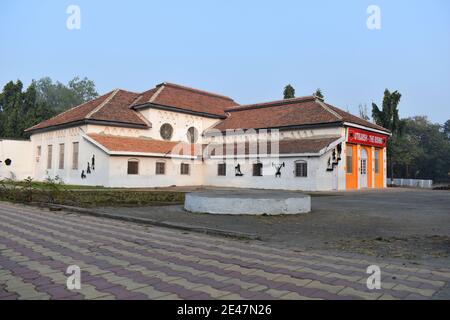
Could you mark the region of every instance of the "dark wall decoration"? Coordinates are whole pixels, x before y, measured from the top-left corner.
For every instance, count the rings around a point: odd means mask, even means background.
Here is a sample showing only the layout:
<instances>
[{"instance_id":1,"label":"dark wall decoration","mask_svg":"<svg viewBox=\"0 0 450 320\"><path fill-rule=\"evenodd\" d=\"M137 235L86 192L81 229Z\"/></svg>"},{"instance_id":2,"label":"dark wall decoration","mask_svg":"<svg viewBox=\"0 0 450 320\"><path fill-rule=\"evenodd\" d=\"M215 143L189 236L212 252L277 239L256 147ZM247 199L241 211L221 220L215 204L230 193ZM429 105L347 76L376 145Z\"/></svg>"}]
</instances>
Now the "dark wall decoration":
<instances>
[{"instance_id":1,"label":"dark wall decoration","mask_svg":"<svg viewBox=\"0 0 450 320\"><path fill-rule=\"evenodd\" d=\"M81 173L81 178L84 179L86 178L85 172L83 169Z\"/></svg>"},{"instance_id":2,"label":"dark wall decoration","mask_svg":"<svg viewBox=\"0 0 450 320\"><path fill-rule=\"evenodd\" d=\"M280 164L276 164L272 163L272 166L274 166L276 170L275 177L277 178L281 178L281 168L284 168L285 167L285 163L284 162Z\"/></svg>"},{"instance_id":3,"label":"dark wall decoration","mask_svg":"<svg viewBox=\"0 0 450 320\"><path fill-rule=\"evenodd\" d=\"M331 156L328 158L327 165L327 171L333 171L335 167L339 162L341 159L342 145L340 144L333 149Z\"/></svg>"},{"instance_id":4,"label":"dark wall decoration","mask_svg":"<svg viewBox=\"0 0 450 320\"><path fill-rule=\"evenodd\" d=\"M87 168L86 172L87 174L91 174L91 169L89 161L87 164Z\"/></svg>"},{"instance_id":5,"label":"dark wall decoration","mask_svg":"<svg viewBox=\"0 0 450 320\"><path fill-rule=\"evenodd\" d=\"M242 174L241 169L239 162L235 168L235 176L243 176L243 172Z\"/></svg>"},{"instance_id":6,"label":"dark wall decoration","mask_svg":"<svg viewBox=\"0 0 450 320\"><path fill-rule=\"evenodd\" d=\"M8 160L7 158L4 162L6 166L10 166L12 164L12 160L8 158Z\"/></svg>"},{"instance_id":7,"label":"dark wall decoration","mask_svg":"<svg viewBox=\"0 0 450 320\"><path fill-rule=\"evenodd\" d=\"M93 155L92 158L91 162L92 166L92 171L95 171L95 155Z\"/></svg>"}]
</instances>

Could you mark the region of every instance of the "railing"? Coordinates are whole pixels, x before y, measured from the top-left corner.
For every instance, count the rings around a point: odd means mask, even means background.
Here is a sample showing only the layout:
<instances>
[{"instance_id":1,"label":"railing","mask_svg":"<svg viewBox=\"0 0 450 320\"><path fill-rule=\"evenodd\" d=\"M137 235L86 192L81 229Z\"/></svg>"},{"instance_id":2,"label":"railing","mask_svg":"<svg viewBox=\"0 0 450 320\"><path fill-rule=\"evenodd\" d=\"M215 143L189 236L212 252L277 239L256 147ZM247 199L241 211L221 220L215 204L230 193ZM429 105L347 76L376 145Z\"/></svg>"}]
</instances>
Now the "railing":
<instances>
[{"instance_id":1,"label":"railing","mask_svg":"<svg viewBox=\"0 0 450 320\"><path fill-rule=\"evenodd\" d=\"M433 188L433 180L410 179L402 179L396 178L394 179L388 179L389 185L394 186L401 187L422 188L429 189Z\"/></svg>"}]
</instances>

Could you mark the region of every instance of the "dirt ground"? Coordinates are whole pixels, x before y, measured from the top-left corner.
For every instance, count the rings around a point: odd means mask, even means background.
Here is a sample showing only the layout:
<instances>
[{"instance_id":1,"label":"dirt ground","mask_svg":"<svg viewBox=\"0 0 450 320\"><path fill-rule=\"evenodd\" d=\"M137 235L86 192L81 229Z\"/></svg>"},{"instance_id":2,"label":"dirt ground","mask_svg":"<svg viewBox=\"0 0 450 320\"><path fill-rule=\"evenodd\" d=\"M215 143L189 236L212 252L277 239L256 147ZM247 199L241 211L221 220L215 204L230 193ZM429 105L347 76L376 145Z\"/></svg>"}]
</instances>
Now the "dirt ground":
<instances>
[{"instance_id":1,"label":"dirt ground","mask_svg":"<svg viewBox=\"0 0 450 320\"><path fill-rule=\"evenodd\" d=\"M100 210L118 214L146 217L156 220L181 223L246 233L255 234L264 242L277 246L287 246L302 249L330 250L357 253L389 258L397 258L420 261L426 260L450 266L450 191L442 191L390 188L391 189L350 192L322 193L312 193L312 210L309 214L276 216L228 216L186 213L181 206L120 208L104 208Z\"/></svg>"}]
</instances>

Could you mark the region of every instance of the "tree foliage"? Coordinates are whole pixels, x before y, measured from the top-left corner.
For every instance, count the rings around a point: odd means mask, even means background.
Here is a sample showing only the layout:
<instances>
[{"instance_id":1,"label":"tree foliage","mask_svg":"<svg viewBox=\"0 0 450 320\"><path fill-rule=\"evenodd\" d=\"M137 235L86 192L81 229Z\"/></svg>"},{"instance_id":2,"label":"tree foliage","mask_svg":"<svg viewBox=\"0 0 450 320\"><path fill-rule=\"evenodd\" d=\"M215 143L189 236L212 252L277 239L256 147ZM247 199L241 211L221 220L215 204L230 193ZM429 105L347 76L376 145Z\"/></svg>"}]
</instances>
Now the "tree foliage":
<instances>
[{"instance_id":1,"label":"tree foliage","mask_svg":"<svg viewBox=\"0 0 450 320\"><path fill-rule=\"evenodd\" d=\"M320 98L324 99L324 96L320 88L318 88L315 93L314 95Z\"/></svg>"},{"instance_id":2,"label":"tree foliage","mask_svg":"<svg viewBox=\"0 0 450 320\"><path fill-rule=\"evenodd\" d=\"M288 99L295 98L295 91L294 87L289 84L286 86L285 87L283 92L284 98L284 99Z\"/></svg>"},{"instance_id":3,"label":"tree foliage","mask_svg":"<svg viewBox=\"0 0 450 320\"><path fill-rule=\"evenodd\" d=\"M94 82L86 78L81 79L77 77L69 81L67 86L57 80L54 84L50 77L45 77L33 82L36 88L39 102L46 103L50 108L58 113L98 97L98 93L96 91Z\"/></svg>"},{"instance_id":4,"label":"tree foliage","mask_svg":"<svg viewBox=\"0 0 450 320\"><path fill-rule=\"evenodd\" d=\"M437 181L450 179L450 138L442 129L443 126L431 122L424 116L418 116L410 118L404 119L404 132L401 138L396 140L395 166L399 176L407 178L432 179Z\"/></svg>"},{"instance_id":5,"label":"tree foliage","mask_svg":"<svg viewBox=\"0 0 450 320\"><path fill-rule=\"evenodd\" d=\"M446 121L443 127L443 130L444 134L448 135L446 136L450 138L450 119Z\"/></svg>"},{"instance_id":6,"label":"tree foliage","mask_svg":"<svg viewBox=\"0 0 450 320\"><path fill-rule=\"evenodd\" d=\"M94 98L98 95L95 89L94 83L86 78L81 80L77 77L70 81L67 86L59 82L53 83L49 77L32 82L24 92L23 84L19 79L16 82L10 81L4 86L3 90L0 94L0 137L9 138L28 138L28 134L24 132L25 129L51 117L56 114Z\"/></svg>"},{"instance_id":7,"label":"tree foliage","mask_svg":"<svg viewBox=\"0 0 450 320\"><path fill-rule=\"evenodd\" d=\"M398 106L402 95L398 91L391 92L386 89L384 93L383 104L381 109L375 104L373 104L372 115L376 123L390 130L393 134L388 141L387 147L388 151L388 175L391 177L425 179L432 179L436 181L446 180L450 179L450 138L449 133L450 120L443 125L432 123L424 116L418 116L404 119L400 119Z\"/></svg>"},{"instance_id":8,"label":"tree foliage","mask_svg":"<svg viewBox=\"0 0 450 320\"><path fill-rule=\"evenodd\" d=\"M384 94L383 101L381 110L375 103L372 103L372 117L377 124L391 131L392 135L387 144L388 177L394 178L394 166L396 159L396 155L400 152L396 149L397 145L396 140L402 135L403 124L399 116L398 104L399 104L402 95L397 91L391 92L387 89L385 89Z\"/></svg>"}]
</instances>

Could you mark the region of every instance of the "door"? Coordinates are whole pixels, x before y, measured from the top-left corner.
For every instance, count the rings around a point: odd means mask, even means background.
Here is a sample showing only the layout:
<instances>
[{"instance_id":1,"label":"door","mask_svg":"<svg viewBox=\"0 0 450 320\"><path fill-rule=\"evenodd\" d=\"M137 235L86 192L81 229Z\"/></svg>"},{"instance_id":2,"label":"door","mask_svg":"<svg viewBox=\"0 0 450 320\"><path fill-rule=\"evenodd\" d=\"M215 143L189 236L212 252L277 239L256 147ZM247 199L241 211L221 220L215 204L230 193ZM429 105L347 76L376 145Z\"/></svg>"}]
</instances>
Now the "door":
<instances>
[{"instance_id":1,"label":"door","mask_svg":"<svg viewBox=\"0 0 450 320\"><path fill-rule=\"evenodd\" d=\"M361 149L360 162L360 188L367 188L367 157L367 152L365 148Z\"/></svg>"}]
</instances>

